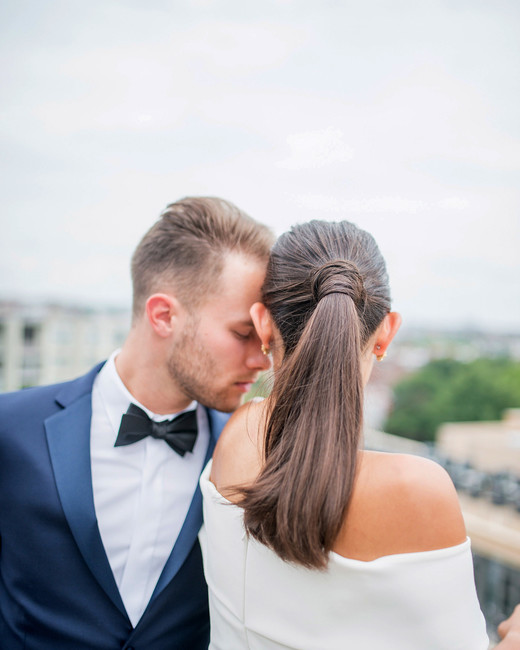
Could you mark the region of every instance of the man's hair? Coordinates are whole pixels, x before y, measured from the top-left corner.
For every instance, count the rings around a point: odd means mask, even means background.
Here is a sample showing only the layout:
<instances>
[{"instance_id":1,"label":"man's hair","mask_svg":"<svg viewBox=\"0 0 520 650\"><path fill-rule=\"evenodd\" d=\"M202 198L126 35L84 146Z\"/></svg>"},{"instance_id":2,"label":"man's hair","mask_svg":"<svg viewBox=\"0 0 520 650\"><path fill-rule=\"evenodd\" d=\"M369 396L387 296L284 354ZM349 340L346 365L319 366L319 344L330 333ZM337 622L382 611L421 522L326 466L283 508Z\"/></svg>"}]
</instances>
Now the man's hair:
<instances>
[{"instance_id":1,"label":"man's hair","mask_svg":"<svg viewBox=\"0 0 520 650\"><path fill-rule=\"evenodd\" d=\"M232 252L247 255L266 263L274 237L268 227L255 221L232 203L216 197L187 197L167 206L159 219L144 236L133 254L131 265L133 289L133 316L134 320L142 311L148 297L154 293L171 290L187 308L194 308L200 305L217 284L224 266L226 254Z\"/></svg>"}]
</instances>

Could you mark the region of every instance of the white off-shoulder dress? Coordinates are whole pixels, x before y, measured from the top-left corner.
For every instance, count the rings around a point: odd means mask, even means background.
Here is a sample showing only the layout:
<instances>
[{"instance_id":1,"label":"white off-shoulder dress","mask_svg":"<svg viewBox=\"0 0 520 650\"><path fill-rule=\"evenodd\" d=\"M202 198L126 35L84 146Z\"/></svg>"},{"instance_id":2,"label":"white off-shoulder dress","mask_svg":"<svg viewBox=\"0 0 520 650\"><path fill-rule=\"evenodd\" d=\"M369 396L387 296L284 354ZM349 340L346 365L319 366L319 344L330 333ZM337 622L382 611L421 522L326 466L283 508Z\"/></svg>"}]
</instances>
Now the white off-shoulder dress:
<instances>
[{"instance_id":1,"label":"white off-shoulder dress","mask_svg":"<svg viewBox=\"0 0 520 650\"><path fill-rule=\"evenodd\" d=\"M263 650L286 649L313 650L488 650L488 640L485 623L476 595L469 538L458 546L432 551L385 556L369 562L348 559L331 552L328 568L324 571L311 570L282 561L274 552L246 535L243 524L243 510L225 499L209 480L211 462L205 469L200 480L203 497L204 523L199 535L208 585L211 621L211 650Z\"/></svg>"}]
</instances>

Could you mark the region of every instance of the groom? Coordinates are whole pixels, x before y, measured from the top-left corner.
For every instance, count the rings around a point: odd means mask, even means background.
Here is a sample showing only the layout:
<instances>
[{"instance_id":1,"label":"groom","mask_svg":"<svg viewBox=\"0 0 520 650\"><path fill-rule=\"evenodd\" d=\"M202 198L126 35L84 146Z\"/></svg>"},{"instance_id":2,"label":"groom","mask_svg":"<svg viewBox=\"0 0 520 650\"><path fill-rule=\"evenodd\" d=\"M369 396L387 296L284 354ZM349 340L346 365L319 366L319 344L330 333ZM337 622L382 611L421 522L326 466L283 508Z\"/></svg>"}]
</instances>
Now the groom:
<instances>
[{"instance_id":1,"label":"groom","mask_svg":"<svg viewBox=\"0 0 520 650\"><path fill-rule=\"evenodd\" d=\"M228 413L236 408L260 371L269 367L249 317L249 307L258 299L272 237L270 231L227 202L214 198L189 198L171 204L139 244L132 259L133 301L132 327L122 349L84 376L61 385L34 388L0 396L0 647L4 650L176 650L206 650L209 637L208 602L197 535L202 521L199 475L212 452ZM160 423L182 413L173 424Z\"/></svg>"}]
</instances>

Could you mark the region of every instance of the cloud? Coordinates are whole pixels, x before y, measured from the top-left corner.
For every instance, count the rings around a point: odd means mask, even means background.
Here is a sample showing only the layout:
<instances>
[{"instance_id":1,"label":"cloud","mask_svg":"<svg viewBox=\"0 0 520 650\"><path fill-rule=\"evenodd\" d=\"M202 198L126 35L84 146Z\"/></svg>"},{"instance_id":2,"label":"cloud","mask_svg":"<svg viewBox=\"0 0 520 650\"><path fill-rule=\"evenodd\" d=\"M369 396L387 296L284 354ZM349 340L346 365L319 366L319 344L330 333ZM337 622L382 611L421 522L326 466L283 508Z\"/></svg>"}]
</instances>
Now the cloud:
<instances>
[{"instance_id":1,"label":"cloud","mask_svg":"<svg viewBox=\"0 0 520 650\"><path fill-rule=\"evenodd\" d=\"M353 149L346 145L343 141L343 134L341 130L330 127L326 129L292 134L286 137L286 141L290 149L289 157L276 163L278 167L291 170L312 169L320 168L337 163L342 163L350 161L354 155Z\"/></svg>"},{"instance_id":2,"label":"cloud","mask_svg":"<svg viewBox=\"0 0 520 650\"><path fill-rule=\"evenodd\" d=\"M471 205L468 199L457 197L447 197L447 198L440 200L438 204L440 208L447 210L451 210L458 211L465 210Z\"/></svg>"},{"instance_id":3,"label":"cloud","mask_svg":"<svg viewBox=\"0 0 520 650\"><path fill-rule=\"evenodd\" d=\"M319 210L323 212L351 214L360 213L381 213L404 214L415 214L427 209L428 205L425 201L397 196L379 197L372 197L357 199L340 199L330 196L315 194L292 195L291 200L300 206L312 210Z\"/></svg>"},{"instance_id":4,"label":"cloud","mask_svg":"<svg viewBox=\"0 0 520 650\"><path fill-rule=\"evenodd\" d=\"M436 201L427 201L419 199L396 196L370 197L349 199L325 195L307 193L309 194L290 195L290 201L302 207L312 210L318 210L331 213L360 214L380 213L385 214L415 214L432 211L440 208L445 211L455 211L460 212L466 210L470 205L470 200L459 197L449 197Z\"/></svg>"},{"instance_id":5,"label":"cloud","mask_svg":"<svg viewBox=\"0 0 520 650\"><path fill-rule=\"evenodd\" d=\"M511 304L517 293L520 198L517 179L520 165L518 121L519 85L511 82L520 63L516 25L519 8L511 3L431 3L428 7L406 0L391 5L380 0L358 3L269 0L259 4L228 0L195 0L191 3L172 3L168 0L94 0L85 4L56 0L40 3L6 0L0 9L0 56L4 61L0 133L4 153L1 171L4 222L0 246L0 294L15 291L98 299L101 294L128 296L127 261L135 244L167 203L185 195L210 194L226 196L279 233L309 218L351 219L375 235L389 263L395 291L409 314L425 321L446 304L445 320L460 321L462 314L473 313L475 320L514 321ZM456 297L447 302L444 290L429 279L436 269L435 260L448 269L447 260L460 260ZM481 296L496 296L500 286L505 297L486 310L475 299L466 304L464 285L472 283L477 269Z\"/></svg>"}]
</instances>

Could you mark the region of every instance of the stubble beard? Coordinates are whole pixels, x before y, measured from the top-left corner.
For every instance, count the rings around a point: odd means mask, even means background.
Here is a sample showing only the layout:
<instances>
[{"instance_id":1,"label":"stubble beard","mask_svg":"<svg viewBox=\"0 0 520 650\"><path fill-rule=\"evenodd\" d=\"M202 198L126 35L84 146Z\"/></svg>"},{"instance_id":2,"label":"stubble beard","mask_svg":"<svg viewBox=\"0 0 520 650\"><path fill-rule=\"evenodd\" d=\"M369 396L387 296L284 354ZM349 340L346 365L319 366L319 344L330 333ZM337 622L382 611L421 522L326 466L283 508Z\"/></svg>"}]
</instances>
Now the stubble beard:
<instances>
[{"instance_id":1,"label":"stubble beard","mask_svg":"<svg viewBox=\"0 0 520 650\"><path fill-rule=\"evenodd\" d=\"M211 356L208 351L201 343L198 337L197 324L195 319L187 326L172 350L167 361L167 368L170 376L184 394L191 400L195 400L204 406L225 412L230 412L236 409L240 404L240 397L233 397L227 387L219 388L216 384L218 376L218 364Z\"/></svg>"}]
</instances>

